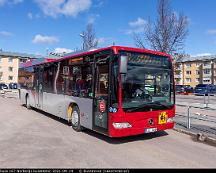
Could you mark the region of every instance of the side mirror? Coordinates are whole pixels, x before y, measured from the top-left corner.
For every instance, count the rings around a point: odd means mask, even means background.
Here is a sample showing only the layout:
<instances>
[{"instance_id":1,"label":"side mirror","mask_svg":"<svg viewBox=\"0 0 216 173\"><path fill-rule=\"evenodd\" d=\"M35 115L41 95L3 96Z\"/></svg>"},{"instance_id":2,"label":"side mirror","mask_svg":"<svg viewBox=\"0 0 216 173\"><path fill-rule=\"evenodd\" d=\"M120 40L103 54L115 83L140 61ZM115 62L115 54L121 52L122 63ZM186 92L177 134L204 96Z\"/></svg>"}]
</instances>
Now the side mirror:
<instances>
[{"instance_id":1,"label":"side mirror","mask_svg":"<svg viewBox=\"0 0 216 173\"><path fill-rule=\"evenodd\" d=\"M126 56L121 56L120 59L120 74L127 74L127 67L128 57Z\"/></svg>"}]
</instances>

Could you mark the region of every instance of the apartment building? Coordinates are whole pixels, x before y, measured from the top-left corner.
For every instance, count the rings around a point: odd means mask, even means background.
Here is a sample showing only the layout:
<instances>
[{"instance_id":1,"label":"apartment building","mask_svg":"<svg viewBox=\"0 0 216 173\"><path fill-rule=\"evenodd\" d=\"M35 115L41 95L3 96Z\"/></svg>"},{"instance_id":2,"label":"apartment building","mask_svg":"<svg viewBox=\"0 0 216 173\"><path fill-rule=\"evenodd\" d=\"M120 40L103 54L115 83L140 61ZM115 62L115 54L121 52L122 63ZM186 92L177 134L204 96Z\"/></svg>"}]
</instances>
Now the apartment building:
<instances>
[{"instance_id":1,"label":"apartment building","mask_svg":"<svg viewBox=\"0 0 216 173\"><path fill-rule=\"evenodd\" d=\"M214 55L210 55L212 56L199 56L195 57L187 56L183 57L178 63L177 61L178 66L177 71L175 76L176 82L176 84L187 85L194 87L198 84L212 84L216 85L216 56Z\"/></svg>"},{"instance_id":2,"label":"apartment building","mask_svg":"<svg viewBox=\"0 0 216 173\"><path fill-rule=\"evenodd\" d=\"M31 55L19 53L7 52L0 50L0 83L4 83L6 84L13 83L17 83L18 81L18 73L19 65L26 62L31 59L33 58L37 58L33 55Z\"/></svg>"},{"instance_id":3,"label":"apartment building","mask_svg":"<svg viewBox=\"0 0 216 173\"><path fill-rule=\"evenodd\" d=\"M210 80L212 80L214 85L216 85L216 59L215 59L212 64L212 79Z\"/></svg>"}]
</instances>

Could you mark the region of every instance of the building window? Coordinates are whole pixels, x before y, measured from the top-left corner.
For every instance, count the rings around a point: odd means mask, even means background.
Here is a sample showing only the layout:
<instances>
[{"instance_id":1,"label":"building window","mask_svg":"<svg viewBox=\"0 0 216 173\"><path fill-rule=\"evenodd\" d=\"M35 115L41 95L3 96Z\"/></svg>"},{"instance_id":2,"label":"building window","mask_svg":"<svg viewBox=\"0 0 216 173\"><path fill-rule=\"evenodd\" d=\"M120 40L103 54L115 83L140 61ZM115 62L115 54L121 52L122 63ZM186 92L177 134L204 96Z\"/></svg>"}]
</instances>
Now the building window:
<instances>
[{"instance_id":1,"label":"building window","mask_svg":"<svg viewBox=\"0 0 216 173\"><path fill-rule=\"evenodd\" d=\"M210 62L206 62L205 61L204 66L210 66Z\"/></svg>"},{"instance_id":2,"label":"building window","mask_svg":"<svg viewBox=\"0 0 216 173\"><path fill-rule=\"evenodd\" d=\"M176 70L181 70L182 66L182 64L176 64Z\"/></svg>"},{"instance_id":3,"label":"building window","mask_svg":"<svg viewBox=\"0 0 216 173\"><path fill-rule=\"evenodd\" d=\"M11 57L9 57L8 60L9 63L12 63L13 62L13 58Z\"/></svg>"},{"instance_id":4,"label":"building window","mask_svg":"<svg viewBox=\"0 0 216 173\"><path fill-rule=\"evenodd\" d=\"M13 72L13 67L8 67L9 72Z\"/></svg>"},{"instance_id":5,"label":"building window","mask_svg":"<svg viewBox=\"0 0 216 173\"><path fill-rule=\"evenodd\" d=\"M200 73L200 71L198 70L196 70L196 75L199 75Z\"/></svg>"},{"instance_id":6,"label":"building window","mask_svg":"<svg viewBox=\"0 0 216 173\"><path fill-rule=\"evenodd\" d=\"M191 67L191 63L187 63L186 66L187 67Z\"/></svg>"},{"instance_id":7,"label":"building window","mask_svg":"<svg viewBox=\"0 0 216 173\"><path fill-rule=\"evenodd\" d=\"M186 78L186 82L189 83L191 82L191 78Z\"/></svg>"},{"instance_id":8,"label":"building window","mask_svg":"<svg viewBox=\"0 0 216 173\"><path fill-rule=\"evenodd\" d=\"M205 69L203 70L204 74L210 74L210 69Z\"/></svg>"},{"instance_id":9,"label":"building window","mask_svg":"<svg viewBox=\"0 0 216 173\"><path fill-rule=\"evenodd\" d=\"M20 63L26 63L28 59L20 59Z\"/></svg>"},{"instance_id":10,"label":"building window","mask_svg":"<svg viewBox=\"0 0 216 173\"><path fill-rule=\"evenodd\" d=\"M210 79L206 79L202 81L205 83L209 83L210 81Z\"/></svg>"},{"instance_id":11,"label":"building window","mask_svg":"<svg viewBox=\"0 0 216 173\"><path fill-rule=\"evenodd\" d=\"M8 76L8 80L13 80L13 76Z\"/></svg>"},{"instance_id":12,"label":"building window","mask_svg":"<svg viewBox=\"0 0 216 173\"><path fill-rule=\"evenodd\" d=\"M200 65L200 63L198 61L196 64L196 67L199 67Z\"/></svg>"},{"instance_id":13,"label":"building window","mask_svg":"<svg viewBox=\"0 0 216 173\"><path fill-rule=\"evenodd\" d=\"M199 82L200 80L200 78L196 78L196 82Z\"/></svg>"},{"instance_id":14,"label":"building window","mask_svg":"<svg viewBox=\"0 0 216 173\"><path fill-rule=\"evenodd\" d=\"M188 75L191 75L191 71L186 71L187 76Z\"/></svg>"}]
</instances>

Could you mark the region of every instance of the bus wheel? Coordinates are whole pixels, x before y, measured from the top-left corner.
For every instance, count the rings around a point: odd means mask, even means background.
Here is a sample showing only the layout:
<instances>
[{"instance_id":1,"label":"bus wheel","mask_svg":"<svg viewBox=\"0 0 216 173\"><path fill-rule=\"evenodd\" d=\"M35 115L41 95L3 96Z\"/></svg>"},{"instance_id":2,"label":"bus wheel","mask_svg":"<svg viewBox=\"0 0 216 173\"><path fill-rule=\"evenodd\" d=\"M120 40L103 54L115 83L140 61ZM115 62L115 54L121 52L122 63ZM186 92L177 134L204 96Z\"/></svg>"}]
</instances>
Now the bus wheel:
<instances>
[{"instance_id":1,"label":"bus wheel","mask_svg":"<svg viewBox=\"0 0 216 173\"><path fill-rule=\"evenodd\" d=\"M28 94L26 97L26 107L27 109L31 109L29 98Z\"/></svg>"},{"instance_id":2,"label":"bus wheel","mask_svg":"<svg viewBox=\"0 0 216 173\"><path fill-rule=\"evenodd\" d=\"M82 130L82 128L80 124L80 114L79 110L77 106L73 106L72 110L71 123L73 129L78 132Z\"/></svg>"}]
</instances>

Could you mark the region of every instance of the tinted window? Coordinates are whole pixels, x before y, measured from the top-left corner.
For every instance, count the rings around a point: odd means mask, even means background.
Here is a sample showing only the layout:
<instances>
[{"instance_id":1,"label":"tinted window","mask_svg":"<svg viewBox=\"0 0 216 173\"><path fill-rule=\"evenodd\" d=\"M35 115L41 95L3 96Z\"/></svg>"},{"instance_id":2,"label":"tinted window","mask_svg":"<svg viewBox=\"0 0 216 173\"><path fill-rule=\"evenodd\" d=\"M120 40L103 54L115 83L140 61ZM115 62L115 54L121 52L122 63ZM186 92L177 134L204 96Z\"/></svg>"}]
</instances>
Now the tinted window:
<instances>
[{"instance_id":1,"label":"tinted window","mask_svg":"<svg viewBox=\"0 0 216 173\"><path fill-rule=\"evenodd\" d=\"M59 69L59 73L57 69L57 73L58 77L56 84L56 88L58 92L59 93L69 95L77 97L87 97L92 98L93 96L93 86L92 82L93 78L92 67L92 63L90 63L94 60L90 57L88 57L88 61L86 60L84 64L83 62L83 57L78 57L80 58L76 58L67 60L60 62Z\"/></svg>"},{"instance_id":2,"label":"tinted window","mask_svg":"<svg viewBox=\"0 0 216 173\"><path fill-rule=\"evenodd\" d=\"M22 88L30 89L33 88L34 74L34 72L33 67L26 67L28 68L23 68L19 69L18 83L19 83Z\"/></svg>"},{"instance_id":3,"label":"tinted window","mask_svg":"<svg viewBox=\"0 0 216 173\"><path fill-rule=\"evenodd\" d=\"M44 67L43 77L44 81L44 91L47 92L53 92L54 87L53 87L55 75L55 69L56 71L55 66L56 65L48 65L50 66Z\"/></svg>"},{"instance_id":4,"label":"tinted window","mask_svg":"<svg viewBox=\"0 0 216 173\"><path fill-rule=\"evenodd\" d=\"M195 87L207 87L209 85L203 84L199 84Z\"/></svg>"}]
</instances>

